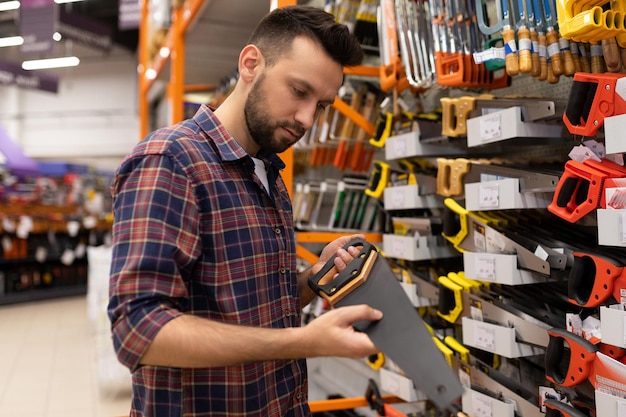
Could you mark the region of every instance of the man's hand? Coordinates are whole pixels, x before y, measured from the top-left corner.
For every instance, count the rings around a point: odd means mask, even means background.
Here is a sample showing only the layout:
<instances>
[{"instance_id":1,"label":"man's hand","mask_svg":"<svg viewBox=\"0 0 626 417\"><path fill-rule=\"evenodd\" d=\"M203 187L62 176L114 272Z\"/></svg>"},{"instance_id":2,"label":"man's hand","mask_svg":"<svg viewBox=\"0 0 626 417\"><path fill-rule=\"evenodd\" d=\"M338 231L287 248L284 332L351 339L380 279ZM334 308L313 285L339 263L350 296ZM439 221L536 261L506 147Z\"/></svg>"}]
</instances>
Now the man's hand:
<instances>
[{"instance_id":1,"label":"man's hand","mask_svg":"<svg viewBox=\"0 0 626 417\"><path fill-rule=\"evenodd\" d=\"M379 352L366 333L355 331L352 323L359 321L376 321L382 319L382 312L366 305L352 305L333 309L319 316L303 328L307 342L313 351L307 353L307 356L333 356L355 358L362 358Z\"/></svg>"},{"instance_id":2,"label":"man's hand","mask_svg":"<svg viewBox=\"0 0 626 417\"><path fill-rule=\"evenodd\" d=\"M348 243L355 239L365 239L365 236L361 234L356 234L348 236L343 236L333 241L326 246L321 253L318 262L312 266L311 271L313 275L317 274L330 259L333 255L337 255L334 260L334 264L337 270L337 273L343 271L359 252L358 248L349 247L347 251L344 248Z\"/></svg>"}]
</instances>

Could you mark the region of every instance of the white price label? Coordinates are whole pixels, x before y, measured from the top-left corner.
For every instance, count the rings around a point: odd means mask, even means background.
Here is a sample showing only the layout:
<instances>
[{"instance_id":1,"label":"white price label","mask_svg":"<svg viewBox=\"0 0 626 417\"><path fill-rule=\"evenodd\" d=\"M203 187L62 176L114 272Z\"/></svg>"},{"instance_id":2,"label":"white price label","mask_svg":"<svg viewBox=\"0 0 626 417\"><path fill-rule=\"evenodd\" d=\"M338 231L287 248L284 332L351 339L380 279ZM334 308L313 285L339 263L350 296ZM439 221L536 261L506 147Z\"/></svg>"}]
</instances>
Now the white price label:
<instances>
[{"instance_id":1,"label":"white price label","mask_svg":"<svg viewBox=\"0 0 626 417\"><path fill-rule=\"evenodd\" d=\"M617 417L626 417L626 401L619 399L616 401L617 413Z\"/></svg>"},{"instance_id":2,"label":"white price label","mask_svg":"<svg viewBox=\"0 0 626 417\"><path fill-rule=\"evenodd\" d=\"M474 322L474 344L478 347L482 348L490 352L495 352L495 329L492 327L480 322Z\"/></svg>"},{"instance_id":3,"label":"white price label","mask_svg":"<svg viewBox=\"0 0 626 417\"><path fill-rule=\"evenodd\" d=\"M626 346L626 315L623 315L623 331L624 339L623 341Z\"/></svg>"},{"instance_id":4,"label":"white price label","mask_svg":"<svg viewBox=\"0 0 626 417\"><path fill-rule=\"evenodd\" d=\"M403 140L394 140L393 149L396 156L401 157L406 156L407 154L407 149L406 142Z\"/></svg>"},{"instance_id":5,"label":"white price label","mask_svg":"<svg viewBox=\"0 0 626 417\"><path fill-rule=\"evenodd\" d=\"M501 119L500 114L495 113L481 117L480 122L480 138L483 143L499 139L502 135L501 124Z\"/></svg>"},{"instance_id":6,"label":"white price label","mask_svg":"<svg viewBox=\"0 0 626 417\"><path fill-rule=\"evenodd\" d=\"M493 403L492 399L487 396L473 392L472 393L472 417L492 417L492 413Z\"/></svg>"},{"instance_id":7,"label":"white price label","mask_svg":"<svg viewBox=\"0 0 626 417\"><path fill-rule=\"evenodd\" d=\"M405 188L395 189L392 187L388 189L392 192L391 198L392 202L392 207L395 208L404 208L405 204Z\"/></svg>"},{"instance_id":8,"label":"white price label","mask_svg":"<svg viewBox=\"0 0 626 417\"><path fill-rule=\"evenodd\" d=\"M476 259L476 275L479 280L486 280L491 281L495 280L496 264L495 257L485 256L481 256Z\"/></svg>"},{"instance_id":9,"label":"white price label","mask_svg":"<svg viewBox=\"0 0 626 417\"><path fill-rule=\"evenodd\" d=\"M392 246L392 253L400 259L404 259L406 257L405 254L406 246L403 239L393 239Z\"/></svg>"},{"instance_id":10,"label":"white price label","mask_svg":"<svg viewBox=\"0 0 626 417\"><path fill-rule=\"evenodd\" d=\"M622 243L626 243L626 211L623 211L621 214L621 241Z\"/></svg>"},{"instance_id":11,"label":"white price label","mask_svg":"<svg viewBox=\"0 0 626 417\"><path fill-rule=\"evenodd\" d=\"M481 183L479 187L479 208L499 208L499 186L498 182L493 182Z\"/></svg>"}]
</instances>

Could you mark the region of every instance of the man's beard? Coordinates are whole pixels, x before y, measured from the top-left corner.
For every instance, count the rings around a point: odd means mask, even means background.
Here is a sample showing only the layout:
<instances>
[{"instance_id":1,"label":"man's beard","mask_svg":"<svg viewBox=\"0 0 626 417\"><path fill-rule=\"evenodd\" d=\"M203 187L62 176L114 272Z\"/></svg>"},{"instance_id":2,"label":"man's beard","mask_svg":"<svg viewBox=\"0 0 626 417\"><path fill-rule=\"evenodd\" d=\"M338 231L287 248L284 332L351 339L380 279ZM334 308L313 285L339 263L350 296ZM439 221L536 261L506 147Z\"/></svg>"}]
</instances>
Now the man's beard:
<instances>
[{"instance_id":1,"label":"man's beard","mask_svg":"<svg viewBox=\"0 0 626 417\"><path fill-rule=\"evenodd\" d=\"M273 123L268 111L270 106L262 89L266 75L262 74L252 88L246 100L244 108L244 116L247 128L253 141L263 150L273 153L281 153L293 145L293 141L286 139L275 139L276 130L282 127L285 127L296 133L301 137L305 133L305 129L300 125L283 122Z\"/></svg>"}]
</instances>

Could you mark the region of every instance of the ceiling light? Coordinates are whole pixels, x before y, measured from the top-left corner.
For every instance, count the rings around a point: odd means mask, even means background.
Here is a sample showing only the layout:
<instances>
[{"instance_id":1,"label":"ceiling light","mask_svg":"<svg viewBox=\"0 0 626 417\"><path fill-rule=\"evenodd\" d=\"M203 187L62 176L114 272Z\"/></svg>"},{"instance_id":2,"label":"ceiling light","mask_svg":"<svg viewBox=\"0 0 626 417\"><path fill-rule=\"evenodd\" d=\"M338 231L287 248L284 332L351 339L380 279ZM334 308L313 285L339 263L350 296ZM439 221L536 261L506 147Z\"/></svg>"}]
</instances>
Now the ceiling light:
<instances>
[{"instance_id":1,"label":"ceiling light","mask_svg":"<svg viewBox=\"0 0 626 417\"><path fill-rule=\"evenodd\" d=\"M24 61L22 64L22 68L25 70L31 70L44 69L64 67L75 66L79 64L80 60L76 56L67 57L46 59Z\"/></svg>"},{"instance_id":2,"label":"ceiling light","mask_svg":"<svg viewBox=\"0 0 626 417\"><path fill-rule=\"evenodd\" d=\"M20 2L18 1L8 1L0 3L0 11L4 11L15 10L19 8L20 6Z\"/></svg>"},{"instance_id":3,"label":"ceiling light","mask_svg":"<svg viewBox=\"0 0 626 417\"><path fill-rule=\"evenodd\" d=\"M16 46L21 45L22 45L24 41L23 37L19 36L11 36L13 37L8 37L0 38L0 47Z\"/></svg>"},{"instance_id":4,"label":"ceiling light","mask_svg":"<svg viewBox=\"0 0 626 417\"><path fill-rule=\"evenodd\" d=\"M148 79L155 79L157 75L157 71L151 68L150 68L148 69L147 69L145 73L145 77Z\"/></svg>"},{"instance_id":5,"label":"ceiling light","mask_svg":"<svg viewBox=\"0 0 626 417\"><path fill-rule=\"evenodd\" d=\"M161 47L159 51L159 55L163 58L165 58L169 57L170 53L170 49L166 47Z\"/></svg>"},{"instance_id":6,"label":"ceiling light","mask_svg":"<svg viewBox=\"0 0 626 417\"><path fill-rule=\"evenodd\" d=\"M58 32L54 32L53 37L52 35L53 40L58 42L59 41L62 39L62 34Z\"/></svg>"}]
</instances>

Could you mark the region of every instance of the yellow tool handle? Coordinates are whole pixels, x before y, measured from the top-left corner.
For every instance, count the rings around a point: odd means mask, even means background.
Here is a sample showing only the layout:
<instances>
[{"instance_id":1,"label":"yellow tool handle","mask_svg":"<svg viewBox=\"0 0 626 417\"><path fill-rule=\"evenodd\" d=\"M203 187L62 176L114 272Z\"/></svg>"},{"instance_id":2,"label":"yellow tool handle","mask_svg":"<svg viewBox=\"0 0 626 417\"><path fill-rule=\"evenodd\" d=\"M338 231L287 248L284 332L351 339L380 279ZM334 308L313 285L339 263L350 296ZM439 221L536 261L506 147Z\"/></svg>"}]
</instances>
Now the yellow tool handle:
<instances>
[{"instance_id":1,"label":"yellow tool handle","mask_svg":"<svg viewBox=\"0 0 626 417\"><path fill-rule=\"evenodd\" d=\"M372 162L374 166L371 172L367 187L364 192L368 196L374 198L380 198L383 194L384 190L387 185L389 181L390 171L390 165L382 161L377 160Z\"/></svg>"},{"instance_id":2,"label":"yellow tool handle","mask_svg":"<svg viewBox=\"0 0 626 417\"><path fill-rule=\"evenodd\" d=\"M469 363L470 353L469 349L459 342L452 336L445 336L444 341L450 348L459 353L461 361L465 363Z\"/></svg>"},{"instance_id":3,"label":"yellow tool handle","mask_svg":"<svg viewBox=\"0 0 626 417\"><path fill-rule=\"evenodd\" d=\"M385 363L385 357L383 353L379 352L366 358L366 362L373 370L377 371L381 369L384 365Z\"/></svg>"},{"instance_id":4,"label":"yellow tool handle","mask_svg":"<svg viewBox=\"0 0 626 417\"><path fill-rule=\"evenodd\" d=\"M442 290L446 290L452 292L453 296L453 300L446 300L446 301L442 303L440 298L439 309L437 315L450 323L455 323L463 311L463 297L462 295L463 287L455 283L445 276L440 276L438 280L439 285ZM444 305L447 311L440 311ZM449 304L452 301L453 306ZM440 292L441 297L441 291Z\"/></svg>"},{"instance_id":5,"label":"yellow tool handle","mask_svg":"<svg viewBox=\"0 0 626 417\"><path fill-rule=\"evenodd\" d=\"M510 26L506 26L502 31L502 35L506 53L505 58L506 71L509 76L513 76L518 75L519 71L519 64L517 52L517 48L515 42L515 35L513 30Z\"/></svg>"},{"instance_id":6,"label":"yellow tool handle","mask_svg":"<svg viewBox=\"0 0 626 417\"><path fill-rule=\"evenodd\" d=\"M526 27L521 26L518 30L517 35L518 35L519 51L519 72L525 74L529 74L532 69L532 61L531 54L532 42L530 36L530 30Z\"/></svg>"},{"instance_id":7,"label":"yellow tool handle","mask_svg":"<svg viewBox=\"0 0 626 417\"><path fill-rule=\"evenodd\" d=\"M452 367L453 365L453 360L454 354L453 350L449 347L437 337L433 335L433 339L434 343L438 349L442 352L445 358L447 363Z\"/></svg>"}]
</instances>

